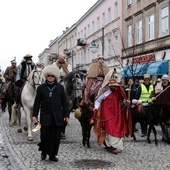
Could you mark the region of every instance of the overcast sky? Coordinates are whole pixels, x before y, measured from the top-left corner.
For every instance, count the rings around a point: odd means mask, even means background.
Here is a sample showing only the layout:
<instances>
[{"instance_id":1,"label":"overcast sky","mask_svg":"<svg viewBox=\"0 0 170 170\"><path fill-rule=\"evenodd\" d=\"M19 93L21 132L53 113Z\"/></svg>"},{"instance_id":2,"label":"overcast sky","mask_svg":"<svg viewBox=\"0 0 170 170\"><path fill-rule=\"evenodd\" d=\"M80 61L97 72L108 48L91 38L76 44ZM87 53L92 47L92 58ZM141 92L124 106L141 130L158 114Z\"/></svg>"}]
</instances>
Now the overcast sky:
<instances>
[{"instance_id":1,"label":"overcast sky","mask_svg":"<svg viewBox=\"0 0 170 170\"><path fill-rule=\"evenodd\" d=\"M58 35L61 35L63 30L65 30L65 27L70 27L88 11L98 0L0 0L0 65L2 70L5 70L7 66L11 65L10 62L15 56L18 64L20 63L24 55L29 54L33 55L34 62L38 62L38 56L44 49L48 47L50 40L54 40Z\"/></svg>"}]
</instances>

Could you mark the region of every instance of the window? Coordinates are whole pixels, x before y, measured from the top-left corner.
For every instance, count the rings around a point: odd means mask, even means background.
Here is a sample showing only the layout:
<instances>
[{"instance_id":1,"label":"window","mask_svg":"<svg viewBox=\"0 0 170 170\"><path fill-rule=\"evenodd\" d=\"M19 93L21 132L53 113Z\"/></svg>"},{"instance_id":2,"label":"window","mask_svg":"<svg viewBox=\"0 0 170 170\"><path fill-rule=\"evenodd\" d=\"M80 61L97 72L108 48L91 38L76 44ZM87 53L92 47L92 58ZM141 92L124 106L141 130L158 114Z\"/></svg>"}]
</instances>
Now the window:
<instances>
[{"instance_id":1,"label":"window","mask_svg":"<svg viewBox=\"0 0 170 170\"><path fill-rule=\"evenodd\" d=\"M88 24L88 29L87 27L88 31L87 29L88 33L88 37L90 34L90 24Z\"/></svg>"},{"instance_id":2,"label":"window","mask_svg":"<svg viewBox=\"0 0 170 170\"><path fill-rule=\"evenodd\" d=\"M83 36L83 30L81 30L81 39Z\"/></svg>"},{"instance_id":3,"label":"window","mask_svg":"<svg viewBox=\"0 0 170 170\"><path fill-rule=\"evenodd\" d=\"M118 16L118 4L117 0L114 4L114 18L115 20Z\"/></svg>"},{"instance_id":4,"label":"window","mask_svg":"<svg viewBox=\"0 0 170 170\"><path fill-rule=\"evenodd\" d=\"M160 28L161 26L161 35L165 35L168 34L169 30L169 26L168 28L169 23L169 19L168 12L169 14L168 9L168 7L165 7L161 9L161 20L160 24L161 22Z\"/></svg>"},{"instance_id":5,"label":"window","mask_svg":"<svg viewBox=\"0 0 170 170\"><path fill-rule=\"evenodd\" d=\"M149 16L148 17L148 40L150 40L154 39L154 15L153 14Z\"/></svg>"},{"instance_id":6,"label":"window","mask_svg":"<svg viewBox=\"0 0 170 170\"><path fill-rule=\"evenodd\" d=\"M137 41L138 45L140 43L142 43L142 20L139 20L137 23Z\"/></svg>"},{"instance_id":7,"label":"window","mask_svg":"<svg viewBox=\"0 0 170 170\"><path fill-rule=\"evenodd\" d=\"M114 35L114 54L117 55L118 55L118 36L116 35Z\"/></svg>"},{"instance_id":8,"label":"window","mask_svg":"<svg viewBox=\"0 0 170 170\"><path fill-rule=\"evenodd\" d=\"M102 16L102 27L105 26L105 19L106 21L105 17L105 13L103 13Z\"/></svg>"},{"instance_id":9,"label":"window","mask_svg":"<svg viewBox=\"0 0 170 170\"><path fill-rule=\"evenodd\" d=\"M86 26L84 29L84 38L86 38Z\"/></svg>"},{"instance_id":10,"label":"window","mask_svg":"<svg viewBox=\"0 0 170 170\"><path fill-rule=\"evenodd\" d=\"M92 22L92 33L96 32L95 31L95 25L93 20Z\"/></svg>"},{"instance_id":11,"label":"window","mask_svg":"<svg viewBox=\"0 0 170 170\"><path fill-rule=\"evenodd\" d=\"M108 23L111 22L111 9L109 7L108 12Z\"/></svg>"},{"instance_id":12,"label":"window","mask_svg":"<svg viewBox=\"0 0 170 170\"><path fill-rule=\"evenodd\" d=\"M127 0L127 6L130 6L132 4L132 0Z\"/></svg>"},{"instance_id":13,"label":"window","mask_svg":"<svg viewBox=\"0 0 170 170\"><path fill-rule=\"evenodd\" d=\"M128 38L128 47L131 47L132 45L132 25L130 25L127 27L127 31L128 35L127 34Z\"/></svg>"},{"instance_id":14,"label":"window","mask_svg":"<svg viewBox=\"0 0 170 170\"><path fill-rule=\"evenodd\" d=\"M97 17L97 29L100 29L100 19L101 18Z\"/></svg>"}]
</instances>

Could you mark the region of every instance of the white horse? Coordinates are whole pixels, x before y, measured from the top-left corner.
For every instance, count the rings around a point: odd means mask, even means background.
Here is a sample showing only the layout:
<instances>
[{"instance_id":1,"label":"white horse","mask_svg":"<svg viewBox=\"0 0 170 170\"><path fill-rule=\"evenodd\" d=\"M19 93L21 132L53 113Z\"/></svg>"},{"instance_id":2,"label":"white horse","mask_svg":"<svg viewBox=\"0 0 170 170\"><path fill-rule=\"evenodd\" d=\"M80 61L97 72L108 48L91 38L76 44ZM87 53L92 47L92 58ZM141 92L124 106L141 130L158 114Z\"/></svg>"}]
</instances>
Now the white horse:
<instances>
[{"instance_id":1,"label":"white horse","mask_svg":"<svg viewBox=\"0 0 170 170\"><path fill-rule=\"evenodd\" d=\"M10 126L12 126L16 120L16 114L18 114L18 119L19 123L18 125L19 127L18 132L22 132L21 124L20 120L21 116L21 113L25 112L26 126L26 127L23 128L26 130L25 128L27 127L28 132L27 139L27 140L32 141L33 139L31 127L32 125L32 116L34 100L36 95L36 90L39 85L42 84L43 80L42 75L42 69L38 68L37 68L33 70L32 70L25 84L21 93L21 98L19 106L17 111L13 106L12 109L12 114L10 124Z\"/></svg>"}]
</instances>

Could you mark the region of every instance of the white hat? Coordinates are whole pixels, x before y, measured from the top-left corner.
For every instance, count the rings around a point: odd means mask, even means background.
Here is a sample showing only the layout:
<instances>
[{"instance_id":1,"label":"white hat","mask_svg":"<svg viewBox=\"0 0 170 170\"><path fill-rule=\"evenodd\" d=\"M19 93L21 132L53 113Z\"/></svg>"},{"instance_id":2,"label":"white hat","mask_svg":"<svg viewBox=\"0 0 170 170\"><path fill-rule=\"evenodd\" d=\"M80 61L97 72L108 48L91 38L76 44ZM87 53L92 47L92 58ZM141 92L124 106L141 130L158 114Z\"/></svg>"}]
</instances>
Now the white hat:
<instances>
[{"instance_id":1,"label":"white hat","mask_svg":"<svg viewBox=\"0 0 170 170\"><path fill-rule=\"evenodd\" d=\"M11 63L12 64L16 64L17 63L16 60L12 60Z\"/></svg>"},{"instance_id":2,"label":"white hat","mask_svg":"<svg viewBox=\"0 0 170 170\"><path fill-rule=\"evenodd\" d=\"M150 79L150 74L144 74L144 79Z\"/></svg>"},{"instance_id":3,"label":"white hat","mask_svg":"<svg viewBox=\"0 0 170 170\"><path fill-rule=\"evenodd\" d=\"M104 59L104 56L101 54L98 55L98 61L100 59Z\"/></svg>"},{"instance_id":4,"label":"white hat","mask_svg":"<svg viewBox=\"0 0 170 170\"><path fill-rule=\"evenodd\" d=\"M164 80L168 80L168 82L170 78L169 77L166 73L165 75L163 75L161 79Z\"/></svg>"},{"instance_id":5,"label":"white hat","mask_svg":"<svg viewBox=\"0 0 170 170\"><path fill-rule=\"evenodd\" d=\"M54 75L56 78L57 80L59 78L60 74L59 68L57 66L53 65L49 65L47 66L43 69L42 74L43 78L46 79L46 76L49 75Z\"/></svg>"},{"instance_id":6,"label":"white hat","mask_svg":"<svg viewBox=\"0 0 170 170\"><path fill-rule=\"evenodd\" d=\"M159 82L162 80L159 78L156 80Z\"/></svg>"},{"instance_id":7,"label":"white hat","mask_svg":"<svg viewBox=\"0 0 170 170\"><path fill-rule=\"evenodd\" d=\"M43 65L39 62L37 62L36 64L37 66L41 66Z\"/></svg>"}]
</instances>

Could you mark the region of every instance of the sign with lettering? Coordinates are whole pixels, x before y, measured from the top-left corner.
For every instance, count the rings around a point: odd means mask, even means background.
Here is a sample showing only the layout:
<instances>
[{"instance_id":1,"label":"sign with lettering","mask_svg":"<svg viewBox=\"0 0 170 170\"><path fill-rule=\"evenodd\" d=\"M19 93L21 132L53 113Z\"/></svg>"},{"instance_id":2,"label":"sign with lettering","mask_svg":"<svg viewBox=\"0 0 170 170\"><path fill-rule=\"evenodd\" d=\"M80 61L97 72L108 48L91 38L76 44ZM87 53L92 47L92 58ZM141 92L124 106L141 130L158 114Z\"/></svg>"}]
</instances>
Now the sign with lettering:
<instances>
[{"instance_id":1,"label":"sign with lettering","mask_svg":"<svg viewBox=\"0 0 170 170\"><path fill-rule=\"evenodd\" d=\"M134 64L147 63L145 62L155 61L155 54L147 54L149 55L145 55L138 57L132 59L132 63Z\"/></svg>"}]
</instances>

